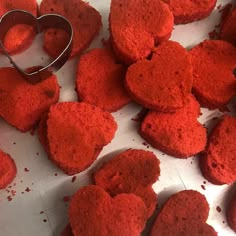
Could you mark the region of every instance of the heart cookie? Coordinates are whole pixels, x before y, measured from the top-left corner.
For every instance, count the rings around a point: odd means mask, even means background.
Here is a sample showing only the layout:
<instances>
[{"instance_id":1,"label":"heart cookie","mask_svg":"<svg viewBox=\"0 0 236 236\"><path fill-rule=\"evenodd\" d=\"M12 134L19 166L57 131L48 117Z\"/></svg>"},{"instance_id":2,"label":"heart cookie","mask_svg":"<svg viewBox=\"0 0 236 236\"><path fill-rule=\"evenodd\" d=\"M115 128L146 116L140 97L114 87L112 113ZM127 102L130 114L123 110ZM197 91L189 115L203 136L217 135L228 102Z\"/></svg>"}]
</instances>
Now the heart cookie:
<instances>
[{"instance_id":1,"label":"heart cookie","mask_svg":"<svg viewBox=\"0 0 236 236\"><path fill-rule=\"evenodd\" d=\"M147 210L145 205L140 198L132 194L120 194L113 198L101 188L99 187L90 185L82 188L72 197L69 208L69 219L74 236L121 236L139 236L143 229L147 218Z\"/></svg>"},{"instance_id":2,"label":"heart cookie","mask_svg":"<svg viewBox=\"0 0 236 236\"><path fill-rule=\"evenodd\" d=\"M179 236L189 236L187 235L196 236L217 236L217 234L213 228L210 225L206 224L209 212L209 206L206 199L203 195L196 191L192 190L184 190L173 195L165 202L153 224L150 236L164 236L168 235Z\"/></svg>"},{"instance_id":3,"label":"heart cookie","mask_svg":"<svg viewBox=\"0 0 236 236\"><path fill-rule=\"evenodd\" d=\"M59 97L59 85L56 76L47 71L44 71L45 76L49 78L34 85L26 81L21 74L17 72L14 68L0 68L0 116L10 124L18 129L23 132L31 130L36 124L40 119L42 114L48 110L50 106L58 101Z\"/></svg>"},{"instance_id":4,"label":"heart cookie","mask_svg":"<svg viewBox=\"0 0 236 236\"><path fill-rule=\"evenodd\" d=\"M109 21L109 26L112 44L117 56L125 63L129 64L148 57L151 53L155 45L167 40L171 35L174 20L172 12L169 9L168 5L159 0L152 1L142 0L112 0L111 3Z\"/></svg>"},{"instance_id":5,"label":"heart cookie","mask_svg":"<svg viewBox=\"0 0 236 236\"><path fill-rule=\"evenodd\" d=\"M182 158L187 158L200 152L203 151L206 145L207 139L206 129L197 121L200 111L200 107L197 101L193 96L189 96L189 100L187 104L182 108L173 113L165 113L150 111L149 112L144 119L141 125L140 131L140 135L149 143L154 147L166 153L175 157Z\"/></svg>"},{"instance_id":6,"label":"heart cookie","mask_svg":"<svg viewBox=\"0 0 236 236\"><path fill-rule=\"evenodd\" d=\"M114 157L100 168L94 175L95 184L103 188L112 196L122 193L132 193L140 197L145 203L148 209L148 216L151 216L156 208L157 202L157 196L153 189L152 190L152 185L158 180L160 173L160 162L157 158L152 152L142 150L130 149L125 151Z\"/></svg>"},{"instance_id":7,"label":"heart cookie","mask_svg":"<svg viewBox=\"0 0 236 236\"><path fill-rule=\"evenodd\" d=\"M192 85L192 65L187 51L179 43L172 41L166 41L156 48L155 52L150 60L145 59L137 62L129 67L126 76L126 88L132 98L138 103L147 108L166 112L173 111L184 106L187 98L191 91Z\"/></svg>"}]
</instances>

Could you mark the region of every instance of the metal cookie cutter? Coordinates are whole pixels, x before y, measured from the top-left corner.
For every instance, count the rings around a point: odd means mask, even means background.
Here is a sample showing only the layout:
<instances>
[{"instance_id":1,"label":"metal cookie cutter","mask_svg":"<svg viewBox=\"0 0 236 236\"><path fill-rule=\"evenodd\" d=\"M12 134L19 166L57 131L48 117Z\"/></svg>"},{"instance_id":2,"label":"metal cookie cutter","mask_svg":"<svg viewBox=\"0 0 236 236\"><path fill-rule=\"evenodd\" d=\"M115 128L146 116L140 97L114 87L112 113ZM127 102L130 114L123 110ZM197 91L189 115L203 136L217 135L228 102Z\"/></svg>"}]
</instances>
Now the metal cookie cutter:
<instances>
[{"instance_id":1,"label":"metal cookie cutter","mask_svg":"<svg viewBox=\"0 0 236 236\"><path fill-rule=\"evenodd\" d=\"M22 10L12 10L3 15L0 20L0 45L3 51L17 71L21 73L28 81L32 83L36 83L44 79L43 72L48 69L52 69L53 72L55 72L61 68L66 62L70 56L72 47L73 31L72 27L69 21L64 17L60 15L54 14L49 14L43 15L37 18L29 12ZM68 40L67 45L57 58L50 63L44 67L28 72L23 69L16 64L4 47L3 43L5 36L10 28L18 24L24 24L32 26L34 28L35 32L40 33L44 31L49 28L61 29L68 33L69 36Z\"/></svg>"}]
</instances>

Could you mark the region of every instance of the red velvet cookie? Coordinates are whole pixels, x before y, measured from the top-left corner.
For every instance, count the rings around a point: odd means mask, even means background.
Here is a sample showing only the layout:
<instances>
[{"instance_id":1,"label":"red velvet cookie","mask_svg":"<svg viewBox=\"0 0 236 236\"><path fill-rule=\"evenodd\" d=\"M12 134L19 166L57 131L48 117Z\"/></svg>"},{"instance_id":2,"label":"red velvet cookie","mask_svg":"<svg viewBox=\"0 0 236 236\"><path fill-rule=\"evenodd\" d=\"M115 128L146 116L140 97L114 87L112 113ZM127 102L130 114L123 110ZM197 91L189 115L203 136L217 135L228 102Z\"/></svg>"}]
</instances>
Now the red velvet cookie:
<instances>
[{"instance_id":1,"label":"red velvet cookie","mask_svg":"<svg viewBox=\"0 0 236 236\"><path fill-rule=\"evenodd\" d=\"M147 210L145 205L140 198L132 194L120 194L113 198L101 188L97 186L90 185L82 188L72 197L69 208L69 219L74 236L121 236L139 236L143 229L147 218Z\"/></svg>"},{"instance_id":2,"label":"red velvet cookie","mask_svg":"<svg viewBox=\"0 0 236 236\"><path fill-rule=\"evenodd\" d=\"M88 47L91 42L97 35L102 25L101 14L87 3L81 0L43 0L40 5L40 14L51 14L49 13L59 14L64 16L71 22L74 32L72 54L71 52L71 57L78 55L84 50ZM48 54L54 58L58 56L62 51L65 48L68 36L64 31L55 29L49 29L44 35L44 48Z\"/></svg>"},{"instance_id":3,"label":"red velvet cookie","mask_svg":"<svg viewBox=\"0 0 236 236\"><path fill-rule=\"evenodd\" d=\"M147 108L160 111L168 112L183 107L191 91L192 85L192 66L187 51L178 42L168 41L158 46L151 60L142 60L134 64L129 67L126 76L126 87L132 98L138 103Z\"/></svg>"},{"instance_id":4,"label":"red velvet cookie","mask_svg":"<svg viewBox=\"0 0 236 236\"><path fill-rule=\"evenodd\" d=\"M143 121L139 132L142 137L155 148L175 157L182 158L187 158L196 154L204 150L207 142L207 135L206 130L197 120L200 113L200 108L199 104L193 96L189 96L189 100L187 104L182 108L173 113L164 113L152 111L149 111Z\"/></svg>"},{"instance_id":5,"label":"red velvet cookie","mask_svg":"<svg viewBox=\"0 0 236 236\"><path fill-rule=\"evenodd\" d=\"M186 1L180 0L162 0L169 5L171 11L173 12L175 25L176 24L183 24L193 22L199 20L200 20L210 15L215 7L217 1L215 0L206 0L202 1L190 0Z\"/></svg>"},{"instance_id":6,"label":"red velvet cookie","mask_svg":"<svg viewBox=\"0 0 236 236\"><path fill-rule=\"evenodd\" d=\"M48 114L47 125L47 137L49 148L49 158L60 168L69 175L81 172L91 165L96 159L103 147L112 141L117 127L117 125L114 119L110 113L104 111L97 107L85 103L73 102L63 102L51 106Z\"/></svg>"},{"instance_id":7,"label":"red velvet cookie","mask_svg":"<svg viewBox=\"0 0 236 236\"><path fill-rule=\"evenodd\" d=\"M192 61L193 67L193 91L202 106L212 109L220 108L226 106L234 95L236 95L236 81L233 72L236 66L236 48L228 42L221 40L206 40L190 50L190 56Z\"/></svg>"},{"instance_id":8,"label":"red velvet cookie","mask_svg":"<svg viewBox=\"0 0 236 236\"><path fill-rule=\"evenodd\" d=\"M118 110L129 103L131 100L126 91L124 87L124 81L125 77L126 69L123 65L117 63L115 58L111 50L103 48L105 49L94 49L81 56L80 59L77 70L76 84L76 88L80 101L82 101L99 107L110 112L114 112Z\"/></svg>"},{"instance_id":9,"label":"red velvet cookie","mask_svg":"<svg viewBox=\"0 0 236 236\"><path fill-rule=\"evenodd\" d=\"M109 161L105 164L94 174L94 178L96 185L101 187L108 192L111 196L115 196L121 193L132 193L142 198L146 205L148 209L148 216L151 216L156 208L157 202L157 194L153 191L152 186L158 179L160 174L160 169L159 165L160 163L156 156L151 152L142 150L130 149L125 151L114 157Z\"/></svg>"},{"instance_id":10,"label":"red velvet cookie","mask_svg":"<svg viewBox=\"0 0 236 236\"><path fill-rule=\"evenodd\" d=\"M151 1L148 2L140 0L112 0L111 3L109 22L111 37L112 44L115 51L118 56L124 63L130 64L137 61L145 58L149 56L154 48L155 45L160 43L166 40L171 36L173 25L174 20L173 15L169 9L168 5L159 0Z\"/></svg>"},{"instance_id":11,"label":"red velvet cookie","mask_svg":"<svg viewBox=\"0 0 236 236\"><path fill-rule=\"evenodd\" d=\"M21 131L24 132L28 131L34 127L36 123L40 120L41 115L48 110L50 106L58 101L59 97L59 87L56 76L51 74L50 72L44 72L50 77L38 83L33 85L26 81L21 74L17 72L14 68L0 68L0 116L7 121L7 122Z\"/></svg>"},{"instance_id":12,"label":"red velvet cookie","mask_svg":"<svg viewBox=\"0 0 236 236\"><path fill-rule=\"evenodd\" d=\"M233 8L231 12L230 9L226 17L225 16L222 20L220 32L220 38L223 40L225 40L235 45L236 45L236 8Z\"/></svg>"},{"instance_id":13,"label":"red velvet cookie","mask_svg":"<svg viewBox=\"0 0 236 236\"><path fill-rule=\"evenodd\" d=\"M226 115L223 118L214 129L211 134L208 142L209 142L204 154L200 157L200 166L203 174L205 178L214 184L220 185L225 184L230 184L236 181L236 151L235 153L236 143L235 141L236 137L236 118Z\"/></svg>"},{"instance_id":14,"label":"red velvet cookie","mask_svg":"<svg viewBox=\"0 0 236 236\"><path fill-rule=\"evenodd\" d=\"M15 177L17 172L16 165L13 159L6 153L4 153L1 149L0 151L0 189L4 189L5 188L12 182Z\"/></svg>"},{"instance_id":15,"label":"red velvet cookie","mask_svg":"<svg viewBox=\"0 0 236 236\"><path fill-rule=\"evenodd\" d=\"M228 223L231 228L236 232L236 191L235 191L233 196L231 200L230 201L229 205L227 207L226 214Z\"/></svg>"},{"instance_id":16,"label":"red velvet cookie","mask_svg":"<svg viewBox=\"0 0 236 236\"><path fill-rule=\"evenodd\" d=\"M4 46L7 51L11 54L15 54L21 52L30 46L36 34L36 33L31 26L23 24L19 24L17 25L12 27L8 32L5 37L4 42ZM0 16L4 15L6 13L11 10L20 9L25 10L31 13L35 16L37 16L37 12L38 6L36 0L26 0L22 1L10 0L1 0L0 3Z\"/></svg>"},{"instance_id":17,"label":"red velvet cookie","mask_svg":"<svg viewBox=\"0 0 236 236\"><path fill-rule=\"evenodd\" d=\"M214 229L210 226L206 224L209 212L209 206L206 199L203 195L196 191L192 190L184 190L173 195L165 202L153 224L152 229L150 236L161 236L165 235L184 236L189 236L187 235L196 236L218 236Z\"/></svg>"}]
</instances>

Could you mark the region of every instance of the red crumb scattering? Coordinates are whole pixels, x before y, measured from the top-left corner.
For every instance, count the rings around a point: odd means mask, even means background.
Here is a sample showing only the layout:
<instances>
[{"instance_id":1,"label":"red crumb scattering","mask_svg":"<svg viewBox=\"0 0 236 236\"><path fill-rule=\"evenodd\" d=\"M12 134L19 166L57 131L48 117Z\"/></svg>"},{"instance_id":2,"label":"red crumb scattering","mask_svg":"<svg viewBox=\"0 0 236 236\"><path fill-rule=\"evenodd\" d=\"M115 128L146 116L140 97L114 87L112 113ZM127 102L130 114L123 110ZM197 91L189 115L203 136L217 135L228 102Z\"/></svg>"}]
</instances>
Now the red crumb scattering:
<instances>
[{"instance_id":1,"label":"red crumb scattering","mask_svg":"<svg viewBox=\"0 0 236 236\"><path fill-rule=\"evenodd\" d=\"M217 206L216 209L219 213L222 211L221 207L219 206Z\"/></svg>"},{"instance_id":2,"label":"red crumb scattering","mask_svg":"<svg viewBox=\"0 0 236 236\"><path fill-rule=\"evenodd\" d=\"M1 150L0 151L0 164L1 162L0 169L0 189L4 189L12 182L15 177L17 172L16 165L14 161L9 154L6 153Z\"/></svg>"},{"instance_id":3,"label":"red crumb scattering","mask_svg":"<svg viewBox=\"0 0 236 236\"><path fill-rule=\"evenodd\" d=\"M76 176L73 176L71 182L74 183L76 179Z\"/></svg>"},{"instance_id":4,"label":"red crumb scattering","mask_svg":"<svg viewBox=\"0 0 236 236\"><path fill-rule=\"evenodd\" d=\"M99 187L94 185L90 185L80 189L75 194L71 200L69 208L69 221L73 231L74 235L88 235L88 231L92 235L140 235L145 226L147 218L147 209L143 201L138 197L133 194L120 194L112 198L106 191Z\"/></svg>"},{"instance_id":5,"label":"red crumb scattering","mask_svg":"<svg viewBox=\"0 0 236 236\"><path fill-rule=\"evenodd\" d=\"M78 55L88 47L91 42L97 35L99 31L102 26L102 21L101 16L98 11L88 4L81 0L71 0L69 5L67 0L43 0L40 5L39 11L40 15L49 14L59 14L65 17L69 20L72 25L73 29L73 46L72 50L71 57ZM65 31L56 29L50 29L45 32L44 37L44 48L51 57L56 58L62 51L65 47L68 40L68 35Z\"/></svg>"},{"instance_id":6,"label":"red crumb scattering","mask_svg":"<svg viewBox=\"0 0 236 236\"><path fill-rule=\"evenodd\" d=\"M188 1L176 0L172 1L168 0L162 0L165 2L169 5L171 11L173 12L175 25L176 24L184 24L200 20L210 15L215 7L217 1L215 0L207 0L203 1L189 0Z\"/></svg>"},{"instance_id":7,"label":"red crumb scattering","mask_svg":"<svg viewBox=\"0 0 236 236\"><path fill-rule=\"evenodd\" d=\"M179 158L188 158L204 150L207 142L207 138L206 129L199 123L197 119L199 115L200 109L200 105L192 95L188 97L188 101L183 108L179 109L172 113L164 113L153 111L149 111L142 123L139 132L142 138L147 141L150 145L159 150L169 155Z\"/></svg>"},{"instance_id":8,"label":"red crumb scattering","mask_svg":"<svg viewBox=\"0 0 236 236\"><path fill-rule=\"evenodd\" d=\"M110 49L106 48L96 48L98 49L93 49L81 56L79 62L77 70L76 83L76 90L80 101L82 101L94 105L103 109L110 112L114 112L120 109L126 105L131 102L131 99L126 91L124 87L124 81L126 72L126 68L124 65L117 63L116 59L113 53Z\"/></svg>"},{"instance_id":9,"label":"red crumb scattering","mask_svg":"<svg viewBox=\"0 0 236 236\"><path fill-rule=\"evenodd\" d=\"M157 202L157 197L155 192L153 191L152 186L158 179L160 174L160 163L154 153L147 151L136 149L130 149L125 151L114 157L100 168L94 175L95 184L105 189L111 196L115 196L122 193L132 193L142 198L148 209L148 216L151 216L156 208Z\"/></svg>"},{"instance_id":10,"label":"red crumb scattering","mask_svg":"<svg viewBox=\"0 0 236 236\"><path fill-rule=\"evenodd\" d=\"M70 196L64 196L63 199L64 202L69 202L71 198Z\"/></svg>"},{"instance_id":11,"label":"red crumb scattering","mask_svg":"<svg viewBox=\"0 0 236 236\"><path fill-rule=\"evenodd\" d=\"M143 107L159 111L172 112L179 108L183 107L186 102L191 91L193 79L192 76L192 65L187 50L178 43L173 41L166 41L156 48L151 60L142 60L130 66L127 70L125 84L126 82L126 87L132 99L143 106Z\"/></svg>"},{"instance_id":12,"label":"red crumb scattering","mask_svg":"<svg viewBox=\"0 0 236 236\"><path fill-rule=\"evenodd\" d=\"M217 185L230 184L236 181L236 174L235 170L236 162L236 152L231 150L235 150L236 130L236 118L225 114L215 127L210 135L208 142L208 145L204 152L200 158L200 167L203 175L206 179L212 183Z\"/></svg>"},{"instance_id":13,"label":"red crumb scattering","mask_svg":"<svg viewBox=\"0 0 236 236\"><path fill-rule=\"evenodd\" d=\"M29 169L28 168L24 168L25 173L26 172L29 172Z\"/></svg>"},{"instance_id":14,"label":"red crumb scattering","mask_svg":"<svg viewBox=\"0 0 236 236\"><path fill-rule=\"evenodd\" d=\"M208 217L209 211L209 206L205 196L198 192L193 190L185 190L177 193L171 196L164 204L162 208L156 218L152 227L150 236L163 235L184 235L190 235L213 236L217 236L217 234L213 228L206 223Z\"/></svg>"},{"instance_id":15,"label":"red crumb scattering","mask_svg":"<svg viewBox=\"0 0 236 236\"><path fill-rule=\"evenodd\" d=\"M194 47L189 53L192 61L193 67L193 92L198 100L200 102L201 106L213 109L224 107L227 105L236 92L235 91L236 81L233 72L236 62L236 48L231 44L225 41L221 40L207 40ZM207 63L200 63L203 61L207 61Z\"/></svg>"},{"instance_id":16,"label":"red crumb scattering","mask_svg":"<svg viewBox=\"0 0 236 236\"><path fill-rule=\"evenodd\" d=\"M206 189L204 185L201 185L201 187L203 190L207 190Z\"/></svg>"},{"instance_id":17,"label":"red crumb scattering","mask_svg":"<svg viewBox=\"0 0 236 236\"><path fill-rule=\"evenodd\" d=\"M112 0L111 4L109 22L110 28L111 40L113 48L116 54L124 63L129 64L145 58L149 56L154 48L156 44L162 43L170 38L172 32L174 21L174 17L167 4L163 3L163 1L151 1L147 4L145 1L129 0Z\"/></svg>"},{"instance_id":18,"label":"red crumb scattering","mask_svg":"<svg viewBox=\"0 0 236 236\"><path fill-rule=\"evenodd\" d=\"M26 192L30 192L31 190L28 186L25 190Z\"/></svg>"},{"instance_id":19,"label":"red crumb scattering","mask_svg":"<svg viewBox=\"0 0 236 236\"><path fill-rule=\"evenodd\" d=\"M12 201L13 200L11 196L9 196L7 197L8 201Z\"/></svg>"},{"instance_id":20,"label":"red crumb scattering","mask_svg":"<svg viewBox=\"0 0 236 236\"><path fill-rule=\"evenodd\" d=\"M49 158L60 168L69 175L74 175L89 167L96 159L103 147L104 146L111 142L115 134L117 128L117 124L112 115L109 113L95 106L81 102L62 102L51 106L48 115L46 132L47 130L47 140L50 148Z\"/></svg>"},{"instance_id":21,"label":"red crumb scattering","mask_svg":"<svg viewBox=\"0 0 236 236\"><path fill-rule=\"evenodd\" d=\"M51 105L58 101L59 95L59 88L56 76L51 73L47 70L43 75L50 77L36 84L31 84L25 80L25 78L15 69L10 67L6 68L2 67L0 70L0 97L2 98L0 101L0 116L7 121L7 122L21 131L24 132L31 130L34 126L39 120L42 114L48 110ZM9 84L9 78L12 81Z\"/></svg>"}]
</instances>

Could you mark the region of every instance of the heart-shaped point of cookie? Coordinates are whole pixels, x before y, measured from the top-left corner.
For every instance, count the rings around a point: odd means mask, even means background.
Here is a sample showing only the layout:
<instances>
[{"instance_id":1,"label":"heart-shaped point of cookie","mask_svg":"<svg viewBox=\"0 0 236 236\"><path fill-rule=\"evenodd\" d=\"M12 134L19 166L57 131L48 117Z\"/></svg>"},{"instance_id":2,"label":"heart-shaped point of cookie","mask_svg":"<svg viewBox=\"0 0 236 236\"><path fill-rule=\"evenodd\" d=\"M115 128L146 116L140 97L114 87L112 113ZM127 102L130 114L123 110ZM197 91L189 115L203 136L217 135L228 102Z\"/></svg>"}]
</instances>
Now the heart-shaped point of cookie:
<instances>
[{"instance_id":1,"label":"heart-shaped point of cookie","mask_svg":"<svg viewBox=\"0 0 236 236\"><path fill-rule=\"evenodd\" d=\"M130 149L125 151L114 157L109 161L99 170L94 174L95 184L105 189L112 196L122 193L132 193L142 198L146 205L148 209L148 216L151 216L156 208L157 202L157 196L153 189L152 190L152 185L158 180L160 173L160 163L154 153L147 151L134 149Z\"/></svg>"},{"instance_id":2,"label":"heart-shaped point of cookie","mask_svg":"<svg viewBox=\"0 0 236 236\"><path fill-rule=\"evenodd\" d=\"M59 15L53 14L44 15L37 18L29 12L21 10L13 10L3 15L0 21L0 45L4 53L8 58L13 66L30 82L35 83L39 82L44 79L45 79L45 75L44 71L50 69L56 71L64 65L68 59L70 55L72 43L73 31L72 27L69 21L65 18ZM32 26L35 32L39 33L44 31L49 28L56 28L63 29L70 36L67 43L65 48L61 52L59 56L47 65L42 68L29 72L20 67L13 59L6 50L4 46L4 39L7 33L11 27L19 24L23 24L27 25Z\"/></svg>"},{"instance_id":3,"label":"heart-shaped point of cookie","mask_svg":"<svg viewBox=\"0 0 236 236\"><path fill-rule=\"evenodd\" d=\"M124 62L130 64L139 60L146 58L152 51L156 43L162 42L168 39L171 35L172 30L174 21L172 12L169 9L168 5L158 0L153 1L133 0L112 0L111 4L109 21L111 36L111 40L114 48L118 57Z\"/></svg>"},{"instance_id":4,"label":"heart-shaped point of cookie","mask_svg":"<svg viewBox=\"0 0 236 236\"><path fill-rule=\"evenodd\" d=\"M90 185L82 188L72 197L69 208L69 219L74 236L121 236L139 236L143 229L147 218L147 210L145 205L140 198L132 194L120 194L113 198L101 188L99 187Z\"/></svg>"},{"instance_id":5,"label":"heart-shaped point of cookie","mask_svg":"<svg viewBox=\"0 0 236 236\"><path fill-rule=\"evenodd\" d=\"M192 86L192 65L187 51L179 43L171 41L166 41L156 48L151 60L141 60L129 67L126 76L126 87L132 98L138 103L147 108L160 111L169 112L179 108L183 107L189 94L190 94Z\"/></svg>"},{"instance_id":6,"label":"heart-shaped point of cookie","mask_svg":"<svg viewBox=\"0 0 236 236\"><path fill-rule=\"evenodd\" d=\"M196 236L217 236L217 234L213 228L209 225L206 222L209 212L209 206L206 199L203 195L196 191L192 190L185 190L171 196L164 204L157 217L152 227L152 230L150 236L165 236L169 235L180 236L189 236L187 235Z\"/></svg>"},{"instance_id":7,"label":"heart-shaped point of cookie","mask_svg":"<svg viewBox=\"0 0 236 236\"><path fill-rule=\"evenodd\" d=\"M206 130L197 120L200 113L200 105L192 95L190 95L186 104L183 108L179 109L172 113L164 113L152 111L149 111L142 123L140 130L140 135L149 143L154 147L170 155L180 158L186 158L196 154L204 150L207 141L207 137Z\"/></svg>"}]
</instances>

